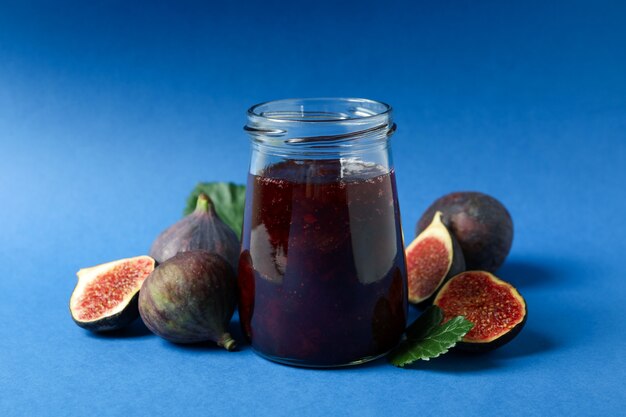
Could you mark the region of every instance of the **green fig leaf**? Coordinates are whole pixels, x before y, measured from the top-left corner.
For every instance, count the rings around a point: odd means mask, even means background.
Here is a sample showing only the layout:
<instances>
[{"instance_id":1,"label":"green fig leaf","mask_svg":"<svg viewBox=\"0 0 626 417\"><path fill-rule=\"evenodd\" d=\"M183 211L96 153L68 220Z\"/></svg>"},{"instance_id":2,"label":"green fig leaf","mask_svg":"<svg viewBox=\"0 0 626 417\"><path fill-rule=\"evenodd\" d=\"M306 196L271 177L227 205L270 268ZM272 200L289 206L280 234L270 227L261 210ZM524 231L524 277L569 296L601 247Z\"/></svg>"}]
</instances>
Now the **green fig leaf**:
<instances>
[{"instance_id":1,"label":"green fig leaf","mask_svg":"<svg viewBox=\"0 0 626 417\"><path fill-rule=\"evenodd\" d=\"M183 214L188 215L195 210L198 197L201 193L206 194L211 200L214 206L216 212L220 219L235 231L236 235L240 238L242 230L245 199L245 186L232 183L220 182L202 182L197 184L187 200L187 204Z\"/></svg>"},{"instance_id":2,"label":"green fig leaf","mask_svg":"<svg viewBox=\"0 0 626 417\"><path fill-rule=\"evenodd\" d=\"M388 358L391 364L399 367L403 367L412 363L418 360L428 360L439 356L446 353L451 348L455 346L458 341L473 328L473 323L461 316L457 316L442 324L431 327L431 331L426 331L425 328L412 330L413 335L420 335L423 337L417 338L408 338L390 353ZM421 321L427 326L436 321L437 310L426 310L427 317Z\"/></svg>"}]
</instances>

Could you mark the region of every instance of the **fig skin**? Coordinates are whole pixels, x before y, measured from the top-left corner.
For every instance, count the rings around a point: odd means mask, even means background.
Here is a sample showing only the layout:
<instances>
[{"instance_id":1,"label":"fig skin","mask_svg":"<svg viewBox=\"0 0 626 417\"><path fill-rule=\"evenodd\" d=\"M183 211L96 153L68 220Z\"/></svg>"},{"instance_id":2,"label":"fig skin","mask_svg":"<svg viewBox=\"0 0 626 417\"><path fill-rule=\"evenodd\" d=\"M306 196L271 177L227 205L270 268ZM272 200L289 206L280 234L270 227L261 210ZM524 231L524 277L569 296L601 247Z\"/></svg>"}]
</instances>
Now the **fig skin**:
<instances>
[{"instance_id":1,"label":"fig skin","mask_svg":"<svg viewBox=\"0 0 626 417\"><path fill-rule=\"evenodd\" d=\"M126 306L119 312L113 315L104 317L98 320L85 322L77 319L72 315L73 321L80 327L93 332L108 332L122 329L134 321L139 317L138 304L138 299L139 293L137 292Z\"/></svg>"},{"instance_id":2,"label":"fig skin","mask_svg":"<svg viewBox=\"0 0 626 417\"><path fill-rule=\"evenodd\" d=\"M462 249L458 241L452 233L450 235L452 243L453 253L453 260L448 273L446 277L443 281L441 285L445 284L448 280L457 275L465 271L467 267ZM432 302L438 291L435 291L432 296L428 305L432 304Z\"/></svg>"},{"instance_id":3,"label":"fig skin","mask_svg":"<svg viewBox=\"0 0 626 417\"><path fill-rule=\"evenodd\" d=\"M161 263L181 252L196 250L202 250L221 255L236 272L239 260L240 244L238 238L231 228L222 221L216 213L212 202L206 194L200 194L197 200L196 210L162 232L153 243L149 253L157 262Z\"/></svg>"},{"instance_id":4,"label":"fig skin","mask_svg":"<svg viewBox=\"0 0 626 417\"><path fill-rule=\"evenodd\" d=\"M443 215L443 222L455 237L462 249L467 269L472 270L483 270L494 273L504 262L512 246L514 232L512 219L508 211L500 201L486 194L478 192L454 192L441 197L434 202L424 213L418 222L416 229L418 235L428 226L436 211L441 211Z\"/></svg>"},{"instance_id":5,"label":"fig skin","mask_svg":"<svg viewBox=\"0 0 626 417\"><path fill-rule=\"evenodd\" d=\"M479 354L490 352L508 343L518 335L524 327L526 323L528 315L528 312L526 308L526 313L522 321L511 330L502 336L488 343L478 343L458 342L454 348L464 352Z\"/></svg>"},{"instance_id":6,"label":"fig skin","mask_svg":"<svg viewBox=\"0 0 626 417\"><path fill-rule=\"evenodd\" d=\"M524 313L521 321L504 333L490 341L468 341L469 334L456 344L455 349L458 350L473 353L483 353L491 351L508 343L518 335L525 325L528 317L528 307L526 301L517 290L511 284L504 281L486 271L466 271L450 279L438 292L433 304L441 308L445 316L454 315L446 312L445 306L441 306L441 299L445 296L449 286L455 279L462 279L464 275L470 275L481 274L489 279L489 284L506 289L510 295L521 304ZM486 307L481 303L477 303L475 299L467 303L468 307L477 310ZM470 288L462 294L475 294L475 291ZM463 305L463 299L458 302ZM469 320L471 318L465 317Z\"/></svg>"},{"instance_id":7,"label":"fig skin","mask_svg":"<svg viewBox=\"0 0 626 417\"><path fill-rule=\"evenodd\" d=\"M431 305L439 289L444 284L452 277L464 271L466 267L463 252L458 242L454 236L442 222L441 217L442 213L437 211L431 219L431 221L425 230L421 232L407 248L406 250L407 266L410 265L409 258L413 256L418 256L418 253L413 253L412 248L413 245L428 228L438 228L436 235L430 234L429 237L435 237L438 233L440 237L449 238L450 244L450 248L452 252L452 261L446 274L441 280L431 295L421 301L417 301L409 296L409 302L413 305L419 308L424 308ZM411 271L407 271L407 274L410 275Z\"/></svg>"},{"instance_id":8,"label":"fig skin","mask_svg":"<svg viewBox=\"0 0 626 417\"><path fill-rule=\"evenodd\" d=\"M228 325L235 309L237 295L236 278L232 267L221 256L204 251L187 251L178 254L159 265L143 283L139 296L139 312L146 326L154 333L174 343L193 343L207 341L212 341L229 350L235 349L235 342L227 331Z\"/></svg>"},{"instance_id":9,"label":"fig skin","mask_svg":"<svg viewBox=\"0 0 626 417\"><path fill-rule=\"evenodd\" d=\"M136 260L148 261L148 268L153 270L156 266L156 262L153 258L146 256L137 256L139 257L122 259L79 270L77 274L79 282L75 288L70 299L69 308L73 321L80 327L93 332L106 332L118 330L127 326L139 317L138 302L138 295L140 286L137 286L133 296L127 301L125 306L115 314L103 316L96 320L82 321L76 315L73 306L83 295L84 287L81 287L81 280L87 280L88 283L92 282L98 278L91 279L92 275L100 276L109 271L114 267L123 263L131 263Z\"/></svg>"}]
</instances>

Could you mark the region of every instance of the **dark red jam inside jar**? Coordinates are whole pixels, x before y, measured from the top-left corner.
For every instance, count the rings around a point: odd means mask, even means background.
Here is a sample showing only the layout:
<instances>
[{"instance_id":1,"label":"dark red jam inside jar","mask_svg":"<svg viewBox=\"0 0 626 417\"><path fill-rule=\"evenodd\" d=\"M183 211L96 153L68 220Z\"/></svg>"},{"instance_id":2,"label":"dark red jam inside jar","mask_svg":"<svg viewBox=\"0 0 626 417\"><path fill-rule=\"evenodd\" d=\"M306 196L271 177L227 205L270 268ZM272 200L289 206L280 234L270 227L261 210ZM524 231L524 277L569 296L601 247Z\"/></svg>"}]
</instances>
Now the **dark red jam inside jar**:
<instances>
[{"instance_id":1,"label":"dark red jam inside jar","mask_svg":"<svg viewBox=\"0 0 626 417\"><path fill-rule=\"evenodd\" d=\"M296 366L327 367L362 363L383 355L397 344L406 325L407 311L406 268L394 171L391 161L389 138L394 129L390 107L382 103L363 99L293 99L264 103L249 109L247 129L252 139L252 157L248 179L239 273L240 302L239 309L241 324L255 351L268 359Z\"/></svg>"}]
</instances>

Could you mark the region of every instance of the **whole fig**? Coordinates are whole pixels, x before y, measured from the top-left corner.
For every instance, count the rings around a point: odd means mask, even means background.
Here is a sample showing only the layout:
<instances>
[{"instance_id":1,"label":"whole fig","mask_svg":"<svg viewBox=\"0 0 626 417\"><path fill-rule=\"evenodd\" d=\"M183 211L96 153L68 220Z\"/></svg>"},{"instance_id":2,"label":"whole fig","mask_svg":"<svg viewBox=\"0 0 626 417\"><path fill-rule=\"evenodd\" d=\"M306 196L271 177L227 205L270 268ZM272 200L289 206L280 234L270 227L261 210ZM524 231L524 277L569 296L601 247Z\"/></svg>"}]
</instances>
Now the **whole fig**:
<instances>
[{"instance_id":1,"label":"whole fig","mask_svg":"<svg viewBox=\"0 0 626 417\"><path fill-rule=\"evenodd\" d=\"M437 211L442 211L442 220L461 246L467 270L485 270L491 272L496 271L506 259L512 245L513 237L513 224L510 214L503 204L492 196L478 192L454 192L441 197L434 202L424 213L417 224L416 232L418 235L427 228Z\"/></svg>"},{"instance_id":2,"label":"whole fig","mask_svg":"<svg viewBox=\"0 0 626 417\"><path fill-rule=\"evenodd\" d=\"M192 343L206 341L213 341L228 350L234 350L235 342L227 331L227 327L234 312L237 296L235 275L232 268L221 256L204 251L189 251L180 253L159 265L144 282L139 293L139 312L146 326L154 333L172 342L179 343Z\"/></svg>"},{"instance_id":3,"label":"whole fig","mask_svg":"<svg viewBox=\"0 0 626 417\"><path fill-rule=\"evenodd\" d=\"M162 232L153 243L149 255L160 263L166 261L180 252L195 250L205 250L222 256L232 267L236 272L238 264L240 247L239 241L233 230L222 221L216 213L211 200L206 194L200 194L197 200L195 211Z\"/></svg>"}]
</instances>

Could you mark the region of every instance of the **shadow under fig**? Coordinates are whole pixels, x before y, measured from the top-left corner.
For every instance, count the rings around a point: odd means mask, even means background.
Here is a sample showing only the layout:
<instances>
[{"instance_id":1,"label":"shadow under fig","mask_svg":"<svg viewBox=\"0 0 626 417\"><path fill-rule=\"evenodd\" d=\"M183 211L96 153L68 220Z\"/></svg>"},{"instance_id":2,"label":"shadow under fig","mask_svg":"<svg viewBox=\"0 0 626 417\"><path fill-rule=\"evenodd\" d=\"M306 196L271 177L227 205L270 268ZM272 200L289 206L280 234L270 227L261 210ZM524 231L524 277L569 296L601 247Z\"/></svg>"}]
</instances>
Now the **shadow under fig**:
<instances>
[{"instance_id":1,"label":"shadow under fig","mask_svg":"<svg viewBox=\"0 0 626 417\"><path fill-rule=\"evenodd\" d=\"M124 328L117 330L105 332L86 332L90 337L108 339L118 339L137 338L149 336L154 335L145 325L139 317L130 324Z\"/></svg>"},{"instance_id":2,"label":"shadow under fig","mask_svg":"<svg viewBox=\"0 0 626 417\"><path fill-rule=\"evenodd\" d=\"M490 353L482 354L471 354L452 350L442 357L431 359L428 361L418 361L411 365L405 367L405 369L420 371L429 371L446 373L477 372L504 367L506 364L496 361Z\"/></svg>"},{"instance_id":3,"label":"shadow under fig","mask_svg":"<svg viewBox=\"0 0 626 417\"><path fill-rule=\"evenodd\" d=\"M419 361L407 367L409 369L450 373L469 372L476 372L505 367L507 366L507 361L517 358L526 357L544 353L558 347L557 343L543 334L531 329L526 328L513 340L507 344L495 350L482 353L473 353L456 350L452 350L443 357L432 359L429 361Z\"/></svg>"},{"instance_id":4,"label":"shadow under fig","mask_svg":"<svg viewBox=\"0 0 626 417\"><path fill-rule=\"evenodd\" d=\"M228 327L228 331L231 336L236 342L236 348L231 352L233 353L249 349L249 345L246 341L241 330L240 324L237 315L231 321ZM171 346L192 351L213 350L222 351L227 352L224 348L211 341L192 343L175 343L164 340L163 342L168 344Z\"/></svg>"},{"instance_id":5,"label":"shadow under fig","mask_svg":"<svg viewBox=\"0 0 626 417\"><path fill-rule=\"evenodd\" d=\"M525 357L543 353L549 351L553 350L558 347L558 343L545 335L534 330L527 328L522 330L518 336L512 341L500 349L492 352L493 357L497 359L511 359L521 357Z\"/></svg>"}]
</instances>

